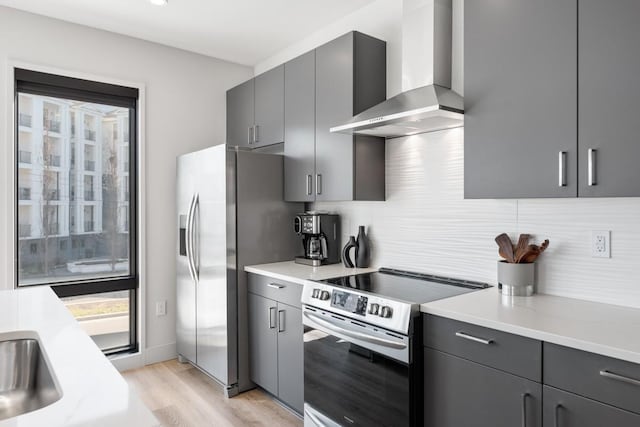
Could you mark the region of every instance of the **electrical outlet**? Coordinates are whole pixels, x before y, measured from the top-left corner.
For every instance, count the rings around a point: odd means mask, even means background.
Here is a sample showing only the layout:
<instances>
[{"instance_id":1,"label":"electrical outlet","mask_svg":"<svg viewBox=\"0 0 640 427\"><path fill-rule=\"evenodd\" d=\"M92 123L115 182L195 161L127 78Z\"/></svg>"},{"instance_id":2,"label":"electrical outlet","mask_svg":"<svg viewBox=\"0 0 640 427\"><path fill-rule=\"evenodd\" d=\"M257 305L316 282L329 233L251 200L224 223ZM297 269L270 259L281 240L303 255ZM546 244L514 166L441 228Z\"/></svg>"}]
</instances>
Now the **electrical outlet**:
<instances>
[{"instance_id":1,"label":"electrical outlet","mask_svg":"<svg viewBox=\"0 0 640 427\"><path fill-rule=\"evenodd\" d=\"M166 300L164 301L160 301L156 303L156 316L163 316L167 314L167 302Z\"/></svg>"},{"instance_id":2,"label":"electrical outlet","mask_svg":"<svg viewBox=\"0 0 640 427\"><path fill-rule=\"evenodd\" d=\"M610 247L611 232L604 230L594 230L592 232L591 247L592 257L611 258Z\"/></svg>"}]
</instances>

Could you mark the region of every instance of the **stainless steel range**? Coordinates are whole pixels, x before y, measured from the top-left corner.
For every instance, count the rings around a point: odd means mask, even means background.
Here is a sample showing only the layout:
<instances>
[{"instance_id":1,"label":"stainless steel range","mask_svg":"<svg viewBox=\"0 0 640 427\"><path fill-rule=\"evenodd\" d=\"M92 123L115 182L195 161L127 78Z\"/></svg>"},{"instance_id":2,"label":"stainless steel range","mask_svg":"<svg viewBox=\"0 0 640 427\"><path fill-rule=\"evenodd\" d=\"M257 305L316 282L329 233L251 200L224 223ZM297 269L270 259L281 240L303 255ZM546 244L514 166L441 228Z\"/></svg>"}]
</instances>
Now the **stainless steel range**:
<instances>
[{"instance_id":1,"label":"stainless steel range","mask_svg":"<svg viewBox=\"0 0 640 427\"><path fill-rule=\"evenodd\" d=\"M421 364L421 324L418 320L420 304L485 288L487 284L383 268L376 272L306 283L302 293L304 333L304 405L305 427L366 426L421 426L422 377Z\"/></svg>"}]
</instances>

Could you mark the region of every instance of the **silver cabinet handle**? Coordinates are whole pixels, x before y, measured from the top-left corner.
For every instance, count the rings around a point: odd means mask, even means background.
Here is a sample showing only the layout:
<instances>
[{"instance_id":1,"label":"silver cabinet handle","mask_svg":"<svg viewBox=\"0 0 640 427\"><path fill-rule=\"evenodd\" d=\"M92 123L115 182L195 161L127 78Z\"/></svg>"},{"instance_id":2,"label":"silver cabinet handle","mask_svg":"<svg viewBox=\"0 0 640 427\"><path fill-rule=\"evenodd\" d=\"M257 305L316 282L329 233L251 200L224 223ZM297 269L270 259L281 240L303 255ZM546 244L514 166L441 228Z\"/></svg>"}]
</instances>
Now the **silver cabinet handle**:
<instances>
[{"instance_id":1,"label":"silver cabinet handle","mask_svg":"<svg viewBox=\"0 0 640 427\"><path fill-rule=\"evenodd\" d=\"M527 398L531 395L528 393L524 393L522 396L522 427L527 427Z\"/></svg>"},{"instance_id":2,"label":"silver cabinet handle","mask_svg":"<svg viewBox=\"0 0 640 427\"><path fill-rule=\"evenodd\" d=\"M597 174L596 167L596 156L597 150L589 148L588 151L588 186L593 186L597 185L596 172Z\"/></svg>"},{"instance_id":3,"label":"silver cabinet handle","mask_svg":"<svg viewBox=\"0 0 640 427\"><path fill-rule=\"evenodd\" d=\"M285 310L279 310L278 315L278 332L285 332Z\"/></svg>"},{"instance_id":4,"label":"silver cabinet handle","mask_svg":"<svg viewBox=\"0 0 640 427\"><path fill-rule=\"evenodd\" d=\"M627 383L632 385L639 386L640 386L640 380L616 374L607 370L602 370L599 372L601 376L611 379Z\"/></svg>"},{"instance_id":5,"label":"silver cabinet handle","mask_svg":"<svg viewBox=\"0 0 640 427\"><path fill-rule=\"evenodd\" d=\"M276 289L281 289L285 287L284 285L281 285L273 283L270 283L266 285L268 286L268 287Z\"/></svg>"},{"instance_id":6,"label":"silver cabinet handle","mask_svg":"<svg viewBox=\"0 0 640 427\"><path fill-rule=\"evenodd\" d=\"M404 343L382 339L365 333L347 330L338 325L335 324L328 320L322 318L317 315L308 312L304 312L303 315L309 319L325 328L329 331L340 333L348 337L359 339L374 344L396 349L404 349L408 346Z\"/></svg>"},{"instance_id":7,"label":"silver cabinet handle","mask_svg":"<svg viewBox=\"0 0 640 427\"><path fill-rule=\"evenodd\" d=\"M310 174L309 173L306 177L307 183L306 181L307 191L307 195L312 195L312 175Z\"/></svg>"},{"instance_id":8,"label":"silver cabinet handle","mask_svg":"<svg viewBox=\"0 0 640 427\"><path fill-rule=\"evenodd\" d=\"M248 127L248 130L247 141L250 146L253 142L253 127L251 126L252 127Z\"/></svg>"},{"instance_id":9,"label":"silver cabinet handle","mask_svg":"<svg viewBox=\"0 0 640 427\"><path fill-rule=\"evenodd\" d=\"M566 162L567 152L563 151L561 151L560 153L559 151L558 163L559 161L558 167L559 175L558 179L558 183L559 187L564 187L567 185L566 176Z\"/></svg>"},{"instance_id":10,"label":"silver cabinet handle","mask_svg":"<svg viewBox=\"0 0 640 427\"><path fill-rule=\"evenodd\" d=\"M559 414L560 410L563 406L560 404L556 404L554 411L554 427L559 427Z\"/></svg>"},{"instance_id":11,"label":"silver cabinet handle","mask_svg":"<svg viewBox=\"0 0 640 427\"><path fill-rule=\"evenodd\" d=\"M254 143L258 143L259 141L259 125L255 125L254 128L254 137L253 141Z\"/></svg>"},{"instance_id":12,"label":"silver cabinet handle","mask_svg":"<svg viewBox=\"0 0 640 427\"><path fill-rule=\"evenodd\" d=\"M276 320L275 313L277 309L276 307L269 307L269 329L274 329L276 326Z\"/></svg>"},{"instance_id":13,"label":"silver cabinet handle","mask_svg":"<svg viewBox=\"0 0 640 427\"><path fill-rule=\"evenodd\" d=\"M461 331L455 333L456 336L461 338L480 343L487 345L491 345L494 341L489 339L489 340L469 335Z\"/></svg>"},{"instance_id":14,"label":"silver cabinet handle","mask_svg":"<svg viewBox=\"0 0 640 427\"><path fill-rule=\"evenodd\" d=\"M316 174L316 193L317 195L321 195L322 193L322 175L320 174Z\"/></svg>"}]
</instances>

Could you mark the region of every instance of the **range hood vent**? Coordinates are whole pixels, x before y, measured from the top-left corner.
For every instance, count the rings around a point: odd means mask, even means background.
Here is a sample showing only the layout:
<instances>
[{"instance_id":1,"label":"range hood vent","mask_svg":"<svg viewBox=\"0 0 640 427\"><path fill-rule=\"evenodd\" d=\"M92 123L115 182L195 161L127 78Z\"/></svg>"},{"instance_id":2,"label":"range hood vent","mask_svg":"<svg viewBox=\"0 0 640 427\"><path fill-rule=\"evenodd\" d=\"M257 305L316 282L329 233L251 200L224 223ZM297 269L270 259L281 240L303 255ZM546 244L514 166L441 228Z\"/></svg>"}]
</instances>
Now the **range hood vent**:
<instances>
[{"instance_id":1,"label":"range hood vent","mask_svg":"<svg viewBox=\"0 0 640 427\"><path fill-rule=\"evenodd\" d=\"M358 114L343 124L332 127L331 132L368 135L389 138L406 136L459 127L464 125L464 102L462 96L451 90L452 0L403 0L403 62L402 66L403 82L403 92Z\"/></svg>"},{"instance_id":2,"label":"range hood vent","mask_svg":"<svg viewBox=\"0 0 640 427\"><path fill-rule=\"evenodd\" d=\"M462 97L448 88L437 85L430 85L403 92L355 116L345 124L331 128L331 132L369 135L390 138L406 136L464 126L464 106Z\"/></svg>"}]
</instances>

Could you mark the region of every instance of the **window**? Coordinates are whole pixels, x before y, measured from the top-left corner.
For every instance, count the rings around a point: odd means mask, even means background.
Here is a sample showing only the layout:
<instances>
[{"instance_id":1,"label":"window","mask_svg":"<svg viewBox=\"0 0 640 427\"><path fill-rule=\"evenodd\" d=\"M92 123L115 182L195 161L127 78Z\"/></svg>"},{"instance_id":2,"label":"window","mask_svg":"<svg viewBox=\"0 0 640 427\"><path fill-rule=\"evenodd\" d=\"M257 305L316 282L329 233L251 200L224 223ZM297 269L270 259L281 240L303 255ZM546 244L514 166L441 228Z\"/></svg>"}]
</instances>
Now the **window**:
<instances>
[{"instance_id":1,"label":"window","mask_svg":"<svg viewBox=\"0 0 640 427\"><path fill-rule=\"evenodd\" d=\"M87 332L105 353L137 350L136 309L138 286L137 255L137 207L136 203L137 179L136 163L137 149L136 139L138 90L135 89L25 70L16 69L16 165L16 219L17 287L51 285ZM126 142L117 135L131 135Z\"/></svg>"}]
</instances>

